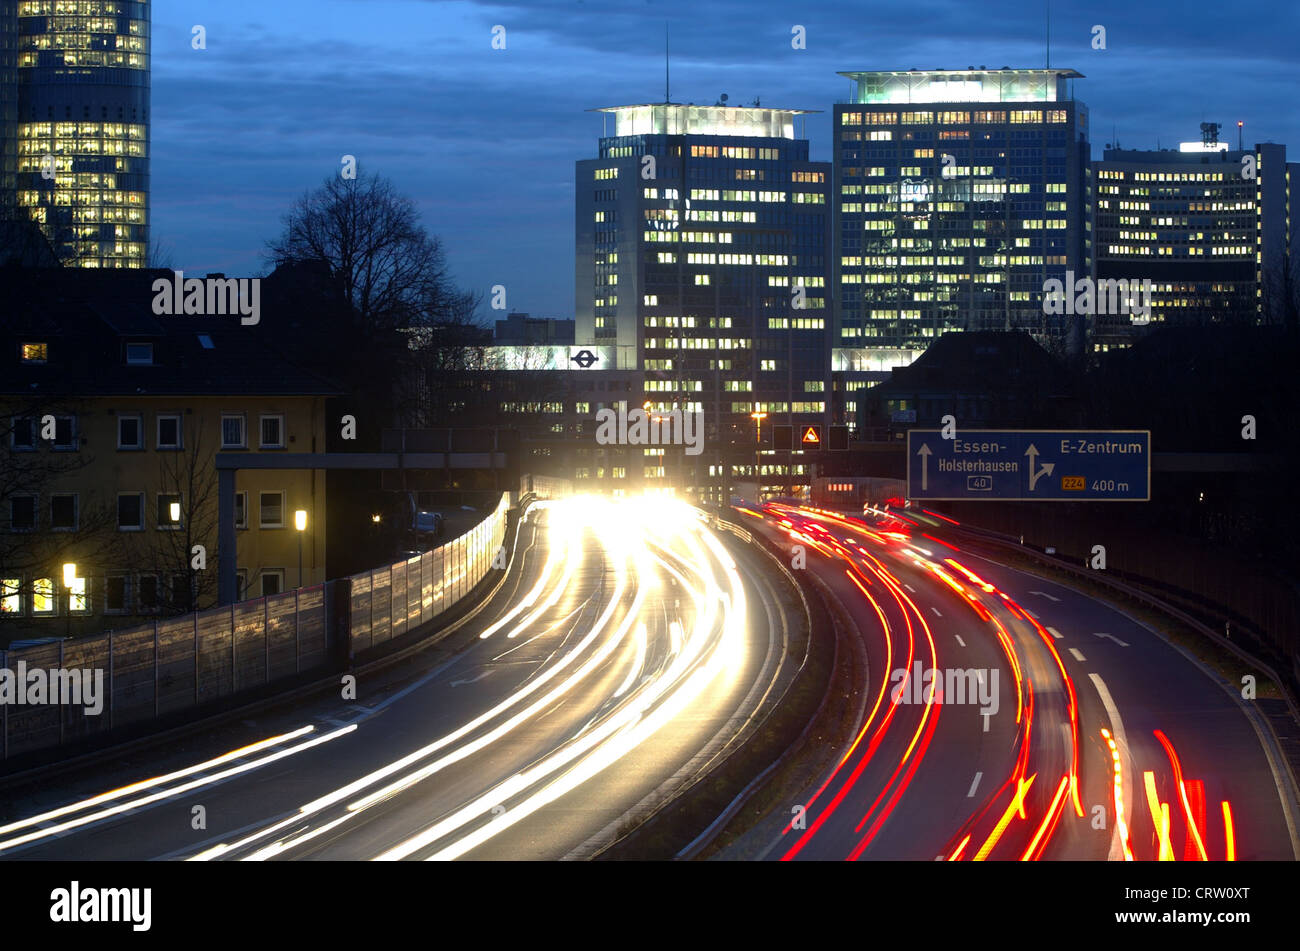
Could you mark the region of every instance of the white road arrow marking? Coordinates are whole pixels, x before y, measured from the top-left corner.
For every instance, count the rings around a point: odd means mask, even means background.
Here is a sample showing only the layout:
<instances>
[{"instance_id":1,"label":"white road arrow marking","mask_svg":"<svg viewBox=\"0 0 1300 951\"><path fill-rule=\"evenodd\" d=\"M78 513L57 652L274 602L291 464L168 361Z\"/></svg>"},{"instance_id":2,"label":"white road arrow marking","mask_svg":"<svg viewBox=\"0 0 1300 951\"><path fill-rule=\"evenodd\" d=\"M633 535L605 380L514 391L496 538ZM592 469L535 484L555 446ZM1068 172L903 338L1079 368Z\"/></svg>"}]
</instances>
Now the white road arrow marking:
<instances>
[{"instance_id":1,"label":"white road arrow marking","mask_svg":"<svg viewBox=\"0 0 1300 951\"><path fill-rule=\"evenodd\" d=\"M460 685L472 684L484 678L489 675L490 671L486 671L471 679L452 681L449 686L453 688Z\"/></svg>"},{"instance_id":2,"label":"white road arrow marking","mask_svg":"<svg viewBox=\"0 0 1300 951\"><path fill-rule=\"evenodd\" d=\"M1110 639L1122 647L1129 647L1128 643L1109 633L1093 632L1095 637Z\"/></svg>"},{"instance_id":3,"label":"white road arrow marking","mask_svg":"<svg viewBox=\"0 0 1300 951\"><path fill-rule=\"evenodd\" d=\"M917 450L917 454L922 457L922 472L921 489L924 491L928 490L928 460L932 452L926 443L922 443L921 447Z\"/></svg>"},{"instance_id":4,"label":"white road arrow marking","mask_svg":"<svg viewBox=\"0 0 1300 951\"><path fill-rule=\"evenodd\" d=\"M1025 454L1029 457L1029 491L1033 492L1039 479L1046 475L1050 475L1054 469L1054 463L1044 463L1041 469L1035 472L1036 463L1039 452L1031 442Z\"/></svg>"},{"instance_id":5,"label":"white road arrow marking","mask_svg":"<svg viewBox=\"0 0 1300 951\"><path fill-rule=\"evenodd\" d=\"M1036 595L1046 598L1054 602L1059 602L1060 599L1045 592L1039 591L1032 591L1029 593Z\"/></svg>"}]
</instances>

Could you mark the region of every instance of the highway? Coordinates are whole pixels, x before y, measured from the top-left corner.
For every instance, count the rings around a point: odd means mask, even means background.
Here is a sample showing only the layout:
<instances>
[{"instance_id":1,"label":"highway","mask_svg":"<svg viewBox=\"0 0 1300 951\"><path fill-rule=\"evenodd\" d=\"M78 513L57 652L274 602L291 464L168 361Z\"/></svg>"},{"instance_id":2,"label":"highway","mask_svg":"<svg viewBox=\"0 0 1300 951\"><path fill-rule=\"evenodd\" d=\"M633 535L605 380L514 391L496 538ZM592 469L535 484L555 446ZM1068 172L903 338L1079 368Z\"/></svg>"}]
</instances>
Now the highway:
<instances>
[{"instance_id":1,"label":"highway","mask_svg":"<svg viewBox=\"0 0 1300 951\"><path fill-rule=\"evenodd\" d=\"M572 499L535 504L523 519L504 587L471 622L401 675L361 683L355 702L335 696L274 711L184 744L170 745L29 788L0 792L0 858L227 860L312 859L550 859L591 857L732 748L772 703L793 674L785 615L759 553L733 554L695 509L670 500Z\"/></svg>"},{"instance_id":2,"label":"highway","mask_svg":"<svg viewBox=\"0 0 1300 951\"><path fill-rule=\"evenodd\" d=\"M1294 802L1279 752L1262 721L1197 662L1129 616L1076 590L996 563L941 540L944 517L919 511L857 518L800 506L769 504L761 510L745 506L747 527L779 540L797 569L796 546L849 618L868 656L868 685L852 717L853 739L790 809L775 811L719 857L780 859L1045 860L1291 860L1299 857Z\"/></svg>"}]
</instances>

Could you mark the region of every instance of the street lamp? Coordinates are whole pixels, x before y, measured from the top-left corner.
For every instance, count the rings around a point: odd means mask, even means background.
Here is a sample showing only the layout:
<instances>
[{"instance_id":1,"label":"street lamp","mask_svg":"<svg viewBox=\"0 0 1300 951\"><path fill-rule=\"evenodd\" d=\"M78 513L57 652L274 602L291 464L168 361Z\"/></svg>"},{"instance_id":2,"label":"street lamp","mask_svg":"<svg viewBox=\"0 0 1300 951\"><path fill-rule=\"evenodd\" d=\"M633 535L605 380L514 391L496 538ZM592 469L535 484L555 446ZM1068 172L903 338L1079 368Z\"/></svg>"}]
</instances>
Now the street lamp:
<instances>
[{"instance_id":1,"label":"street lamp","mask_svg":"<svg viewBox=\"0 0 1300 951\"><path fill-rule=\"evenodd\" d=\"M300 589L303 585L302 556L302 544L303 534L306 528L307 522L307 511L300 509L295 511L294 516L294 524L298 534L298 586Z\"/></svg>"},{"instance_id":2,"label":"street lamp","mask_svg":"<svg viewBox=\"0 0 1300 951\"><path fill-rule=\"evenodd\" d=\"M761 497L762 493L761 478L760 472L761 432L762 420L769 415L765 412L757 411L750 414L756 421L755 475L755 479L758 486L757 493L761 498L753 500L757 503L762 501Z\"/></svg>"},{"instance_id":3,"label":"street lamp","mask_svg":"<svg viewBox=\"0 0 1300 951\"><path fill-rule=\"evenodd\" d=\"M73 584L76 579L76 563L63 563L63 579L65 588L67 591L67 602L68 606L66 626L65 630L70 636L70 622L73 609Z\"/></svg>"}]
</instances>

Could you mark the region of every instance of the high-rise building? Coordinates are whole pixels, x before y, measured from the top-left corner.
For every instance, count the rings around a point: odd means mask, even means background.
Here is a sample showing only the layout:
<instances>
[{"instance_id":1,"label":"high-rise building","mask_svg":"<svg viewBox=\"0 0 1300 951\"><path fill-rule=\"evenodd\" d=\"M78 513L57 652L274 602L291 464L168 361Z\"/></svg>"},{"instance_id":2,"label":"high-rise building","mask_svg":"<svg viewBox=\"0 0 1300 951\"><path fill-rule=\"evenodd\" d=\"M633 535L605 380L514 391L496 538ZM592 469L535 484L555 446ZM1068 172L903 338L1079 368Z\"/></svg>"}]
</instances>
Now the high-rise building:
<instances>
[{"instance_id":1,"label":"high-rise building","mask_svg":"<svg viewBox=\"0 0 1300 951\"><path fill-rule=\"evenodd\" d=\"M4 189L6 211L21 208L39 224L62 261L75 267L144 267L148 243L150 63L150 13L148 0L0 0L0 189Z\"/></svg>"},{"instance_id":2,"label":"high-rise building","mask_svg":"<svg viewBox=\"0 0 1300 951\"><path fill-rule=\"evenodd\" d=\"M1079 330L1066 319L1044 313L1044 283L1071 270L1081 277L1090 274L1088 110L1073 94L1073 81L1082 75L1068 69L979 69L846 72L852 95L834 108L833 248L833 366L847 386L846 418L854 418L853 391L912 361L946 330L1025 330L1041 339L1065 340L1070 330L1081 348Z\"/></svg>"},{"instance_id":3,"label":"high-rise building","mask_svg":"<svg viewBox=\"0 0 1300 951\"><path fill-rule=\"evenodd\" d=\"M576 343L613 347L619 368L644 372L643 402L656 411L678 409L702 413L709 447L689 475L650 449L639 476L648 485L671 484L717 496L731 479L757 482L773 491L806 481L807 465L799 452L756 451L755 444L775 426L823 422L827 412L829 163L810 161L808 140L794 133L801 110L727 105L725 99L714 105L650 104L602 108L606 129L599 141L599 157L576 162Z\"/></svg>"},{"instance_id":4,"label":"high-rise building","mask_svg":"<svg viewBox=\"0 0 1300 951\"><path fill-rule=\"evenodd\" d=\"M1109 148L1094 166L1097 281L1152 281L1149 325L1114 316L1097 318L1089 337L1095 351L1127 346L1146 327L1170 324L1263 323L1275 319L1281 306L1293 232L1290 204L1293 182L1284 145L1267 143L1235 150L1218 140L1217 123L1204 123L1202 141L1184 143L1177 149L1144 151Z\"/></svg>"}]
</instances>

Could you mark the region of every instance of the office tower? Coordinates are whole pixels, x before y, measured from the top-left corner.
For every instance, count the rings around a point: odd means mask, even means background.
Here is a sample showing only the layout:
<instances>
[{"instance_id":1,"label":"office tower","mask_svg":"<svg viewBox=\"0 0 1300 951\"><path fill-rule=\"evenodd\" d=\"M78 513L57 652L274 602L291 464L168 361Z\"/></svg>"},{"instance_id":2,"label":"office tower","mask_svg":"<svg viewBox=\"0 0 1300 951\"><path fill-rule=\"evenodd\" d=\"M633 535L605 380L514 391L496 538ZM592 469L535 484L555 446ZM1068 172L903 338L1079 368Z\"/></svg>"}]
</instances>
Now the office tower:
<instances>
[{"instance_id":1,"label":"office tower","mask_svg":"<svg viewBox=\"0 0 1300 951\"><path fill-rule=\"evenodd\" d=\"M1088 275L1092 267L1087 215L1089 147L1087 107L1073 98L1073 81L1082 74L1065 69L980 69L847 72L851 96L834 107L833 258L834 369L843 374L849 390L886 377L889 368L908 364L945 331L1022 329L1064 347L1070 330L1081 347L1077 326L1043 311L1043 288L1048 279Z\"/></svg>"},{"instance_id":2,"label":"office tower","mask_svg":"<svg viewBox=\"0 0 1300 951\"><path fill-rule=\"evenodd\" d=\"M760 482L774 491L802 481L808 467L800 455L754 451L759 438L777 425L823 422L826 413L828 195L829 163L810 161L808 139L796 135L795 124L803 110L727 105L724 97L712 106L659 103L598 109L606 121L597 157L576 162L576 343L613 347L619 368L644 372L643 399L657 412L676 408L703 413L707 435L704 467L687 472L673 469L690 461L648 457L639 475L651 486L664 483L718 497L732 478Z\"/></svg>"},{"instance_id":3,"label":"office tower","mask_svg":"<svg viewBox=\"0 0 1300 951\"><path fill-rule=\"evenodd\" d=\"M1218 140L1219 124L1202 123L1202 140L1181 143L1179 149L1141 151L1107 148L1103 161L1094 164L1096 186L1097 281L1152 281L1150 327L1220 323L1258 324L1279 320L1293 226L1290 212L1291 178L1284 144L1259 144L1249 149L1233 149ZM1121 317L1098 317L1090 335L1095 352L1129 345L1145 328Z\"/></svg>"},{"instance_id":4,"label":"office tower","mask_svg":"<svg viewBox=\"0 0 1300 951\"><path fill-rule=\"evenodd\" d=\"M145 263L148 242L149 132L149 3L130 0L1 0L0 11L0 159L5 164L0 176L8 214L15 206L37 221L63 263L85 267L142 267Z\"/></svg>"}]
</instances>

